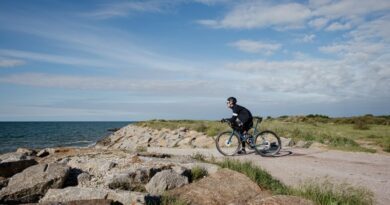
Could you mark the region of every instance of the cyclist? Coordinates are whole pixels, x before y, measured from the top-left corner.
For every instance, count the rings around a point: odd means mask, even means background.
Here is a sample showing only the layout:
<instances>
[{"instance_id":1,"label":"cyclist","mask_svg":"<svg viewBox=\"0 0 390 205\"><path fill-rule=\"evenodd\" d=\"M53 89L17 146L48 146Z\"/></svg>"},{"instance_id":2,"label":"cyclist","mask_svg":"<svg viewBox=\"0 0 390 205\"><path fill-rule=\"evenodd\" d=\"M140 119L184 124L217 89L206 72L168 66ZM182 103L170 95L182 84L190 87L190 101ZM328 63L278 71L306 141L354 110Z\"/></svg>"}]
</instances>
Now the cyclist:
<instances>
[{"instance_id":1,"label":"cyclist","mask_svg":"<svg viewBox=\"0 0 390 205\"><path fill-rule=\"evenodd\" d=\"M241 132L241 134L246 135L253 125L253 120L252 115L250 111L244 107L237 104L237 101L235 97L229 97L227 100L227 107L233 110L233 116L230 118L220 120L223 121L228 121L232 124L234 128ZM245 142L242 142L242 149L237 153L240 154L244 154L246 153L245 146Z\"/></svg>"}]
</instances>

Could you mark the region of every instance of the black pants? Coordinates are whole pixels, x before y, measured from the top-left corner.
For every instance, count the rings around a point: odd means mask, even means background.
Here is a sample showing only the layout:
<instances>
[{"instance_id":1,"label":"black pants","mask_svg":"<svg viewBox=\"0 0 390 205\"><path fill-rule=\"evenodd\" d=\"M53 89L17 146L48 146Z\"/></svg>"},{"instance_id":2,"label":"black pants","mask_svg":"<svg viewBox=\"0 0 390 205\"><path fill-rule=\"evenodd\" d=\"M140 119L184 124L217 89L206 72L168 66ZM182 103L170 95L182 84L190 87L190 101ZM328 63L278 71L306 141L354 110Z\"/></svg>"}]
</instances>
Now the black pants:
<instances>
[{"instance_id":1,"label":"black pants","mask_svg":"<svg viewBox=\"0 0 390 205\"><path fill-rule=\"evenodd\" d=\"M247 133L253 126L253 120L249 120L249 121L243 124L241 134ZM243 140L242 145L242 149L245 149L245 144L246 144Z\"/></svg>"}]
</instances>

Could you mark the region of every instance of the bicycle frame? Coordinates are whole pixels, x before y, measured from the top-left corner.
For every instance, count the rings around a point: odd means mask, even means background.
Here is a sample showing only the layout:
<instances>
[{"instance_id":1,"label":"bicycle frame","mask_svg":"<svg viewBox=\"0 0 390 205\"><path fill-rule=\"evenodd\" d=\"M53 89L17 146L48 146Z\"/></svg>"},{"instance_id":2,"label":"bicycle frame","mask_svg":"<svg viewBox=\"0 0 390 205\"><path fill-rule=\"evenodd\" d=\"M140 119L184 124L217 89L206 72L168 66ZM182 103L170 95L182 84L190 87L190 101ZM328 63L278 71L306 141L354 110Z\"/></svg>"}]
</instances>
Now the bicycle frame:
<instances>
[{"instance_id":1,"label":"bicycle frame","mask_svg":"<svg viewBox=\"0 0 390 205\"><path fill-rule=\"evenodd\" d=\"M241 141L242 142L246 142L247 138L248 138L250 137L246 137L251 135L244 136L246 135L242 135L241 132L236 131L238 130L232 129L232 132L229 138L228 143L231 143L231 140L235 132L238 135ZM255 136L256 135L258 131L257 128L259 123L261 123L262 119L262 118L257 117L254 119L257 119L256 124L254 127L253 135L252 136ZM259 129L260 131L260 128Z\"/></svg>"}]
</instances>

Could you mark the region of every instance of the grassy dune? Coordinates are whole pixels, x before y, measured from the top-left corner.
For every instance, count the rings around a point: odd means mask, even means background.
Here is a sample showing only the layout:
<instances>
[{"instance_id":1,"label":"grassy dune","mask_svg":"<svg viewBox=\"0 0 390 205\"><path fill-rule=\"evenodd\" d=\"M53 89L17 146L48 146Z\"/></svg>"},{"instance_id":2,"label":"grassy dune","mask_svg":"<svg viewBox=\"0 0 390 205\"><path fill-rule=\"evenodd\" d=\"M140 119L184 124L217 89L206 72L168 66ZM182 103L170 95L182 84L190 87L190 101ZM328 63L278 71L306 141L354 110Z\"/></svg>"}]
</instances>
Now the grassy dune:
<instances>
[{"instance_id":1,"label":"grassy dune","mask_svg":"<svg viewBox=\"0 0 390 205\"><path fill-rule=\"evenodd\" d=\"M260 125L261 130L267 129L275 131L280 137L292 138L295 142L302 140L312 142L319 142L328 145L329 148L350 151L376 152L375 146L384 151L390 152L390 116L374 116L370 115L346 118L331 118L321 115L309 115L305 116L282 116L278 118L266 118ZM151 120L136 123L137 125L157 129L167 128L168 129L176 129L182 127L204 133L211 137L215 136L220 132L230 129L227 125L216 121L192 120Z\"/></svg>"}]
</instances>

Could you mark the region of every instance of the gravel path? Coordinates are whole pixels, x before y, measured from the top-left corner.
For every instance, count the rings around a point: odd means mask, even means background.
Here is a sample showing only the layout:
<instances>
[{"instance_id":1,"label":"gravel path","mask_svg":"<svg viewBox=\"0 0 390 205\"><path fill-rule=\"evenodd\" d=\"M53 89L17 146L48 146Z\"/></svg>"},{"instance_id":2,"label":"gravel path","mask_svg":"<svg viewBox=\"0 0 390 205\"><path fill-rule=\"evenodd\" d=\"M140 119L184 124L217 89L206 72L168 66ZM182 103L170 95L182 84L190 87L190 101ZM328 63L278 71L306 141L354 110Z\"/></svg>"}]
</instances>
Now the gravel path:
<instances>
[{"instance_id":1,"label":"gravel path","mask_svg":"<svg viewBox=\"0 0 390 205\"><path fill-rule=\"evenodd\" d=\"M236 156L233 158L245 161L250 161L266 170L276 178L288 185L296 186L307 180L316 178L323 179L327 178L333 183L339 183L346 182L353 185L357 185L366 187L374 193L376 204L385 205L389 204L390 200L390 155L376 154L356 152L345 152L333 150L307 149L290 148L282 150L282 153L291 154L279 157L262 157L253 153L249 153L246 155ZM195 153L200 153L207 156L222 157L216 149L190 149L168 148L148 148L148 152L156 152L177 155L191 155Z\"/></svg>"}]
</instances>

